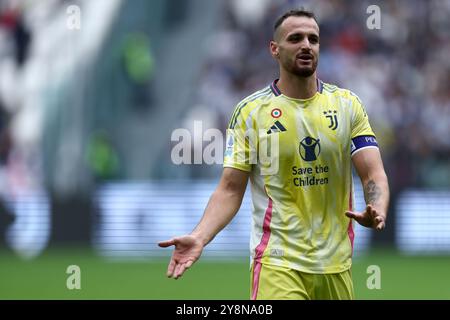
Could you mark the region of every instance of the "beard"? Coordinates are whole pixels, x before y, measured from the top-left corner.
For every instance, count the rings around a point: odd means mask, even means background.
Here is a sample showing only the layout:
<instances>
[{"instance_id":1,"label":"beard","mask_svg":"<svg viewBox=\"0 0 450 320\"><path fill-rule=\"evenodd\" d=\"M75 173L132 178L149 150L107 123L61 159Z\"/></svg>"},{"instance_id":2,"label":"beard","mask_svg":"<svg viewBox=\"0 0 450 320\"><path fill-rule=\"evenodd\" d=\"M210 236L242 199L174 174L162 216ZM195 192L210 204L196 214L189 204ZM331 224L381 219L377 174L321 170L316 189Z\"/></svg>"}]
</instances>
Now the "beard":
<instances>
[{"instance_id":1,"label":"beard","mask_svg":"<svg viewBox=\"0 0 450 320\"><path fill-rule=\"evenodd\" d=\"M284 66L285 69L290 73L303 78L307 78L313 75L316 71L318 64L318 59L313 59L312 62L311 66L299 65L296 60L292 61L285 61Z\"/></svg>"},{"instance_id":2,"label":"beard","mask_svg":"<svg viewBox=\"0 0 450 320\"><path fill-rule=\"evenodd\" d=\"M316 64L311 67L302 67L294 66L291 71L294 74L300 77L308 78L314 74L317 68L317 64Z\"/></svg>"}]
</instances>

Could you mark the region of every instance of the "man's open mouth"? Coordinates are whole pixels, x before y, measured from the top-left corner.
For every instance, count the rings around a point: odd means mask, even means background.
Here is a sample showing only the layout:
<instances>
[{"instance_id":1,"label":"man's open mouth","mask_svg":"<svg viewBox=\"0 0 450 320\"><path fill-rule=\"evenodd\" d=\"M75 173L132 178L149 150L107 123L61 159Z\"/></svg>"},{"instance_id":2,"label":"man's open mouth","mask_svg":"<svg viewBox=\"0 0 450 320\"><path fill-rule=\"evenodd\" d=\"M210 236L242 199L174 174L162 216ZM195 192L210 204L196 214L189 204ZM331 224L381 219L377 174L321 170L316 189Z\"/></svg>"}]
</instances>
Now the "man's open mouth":
<instances>
[{"instance_id":1,"label":"man's open mouth","mask_svg":"<svg viewBox=\"0 0 450 320\"><path fill-rule=\"evenodd\" d=\"M309 54L299 54L301 55L297 55L297 59L305 61L309 61L313 59L313 56Z\"/></svg>"}]
</instances>

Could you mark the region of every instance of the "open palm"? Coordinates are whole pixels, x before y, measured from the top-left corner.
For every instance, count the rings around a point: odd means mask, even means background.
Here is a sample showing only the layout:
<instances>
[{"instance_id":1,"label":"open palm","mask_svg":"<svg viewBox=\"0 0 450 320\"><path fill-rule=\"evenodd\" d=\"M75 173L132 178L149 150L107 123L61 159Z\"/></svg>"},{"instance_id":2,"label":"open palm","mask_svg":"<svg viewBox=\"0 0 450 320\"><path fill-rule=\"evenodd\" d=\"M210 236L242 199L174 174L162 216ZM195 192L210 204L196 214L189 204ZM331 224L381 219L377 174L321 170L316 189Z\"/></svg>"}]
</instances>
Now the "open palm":
<instances>
[{"instance_id":1,"label":"open palm","mask_svg":"<svg viewBox=\"0 0 450 320\"><path fill-rule=\"evenodd\" d=\"M347 217L352 218L358 222L361 225L368 228L373 228L379 231L385 229L385 216L372 207L372 205L368 205L365 211L360 213L349 211L345 213Z\"/></svg>"},{"instance_id":2,"label":"open palm","mask_svg":"<svg viewBox=\"0 0 450 320\"><path fill-rule=\"evenodd\" d=\"M168 277L177 279L182 276L185 271L186 270L191 267L193 263L197 261L200 257L203 250L203 243L192 235L184 235L186 236L177 237L170 240L160 242L158 245L161 247L175 246L175 248L170 261L167 272Z\"/></svg>"}]
</instances>

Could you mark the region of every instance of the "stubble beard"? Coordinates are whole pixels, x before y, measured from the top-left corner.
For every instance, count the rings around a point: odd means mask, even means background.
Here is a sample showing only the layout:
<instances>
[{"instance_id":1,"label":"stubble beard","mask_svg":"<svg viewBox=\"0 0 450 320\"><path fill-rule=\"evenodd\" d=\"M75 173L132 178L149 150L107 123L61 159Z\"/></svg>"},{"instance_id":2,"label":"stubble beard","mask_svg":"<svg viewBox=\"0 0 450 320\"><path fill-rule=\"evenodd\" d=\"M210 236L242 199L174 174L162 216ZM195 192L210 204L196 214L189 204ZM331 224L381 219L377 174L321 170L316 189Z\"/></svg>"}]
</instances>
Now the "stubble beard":
<instances>
[{"instance_id":1,"label":"stubble beard","mask_svg":"<svg viewBox=\"0 0 450 320\"><path fill-rule=\"evenodd\" d=\"M313 61L312 66L310 67L298 67L295 61L294 61L290 68L288 70L293 74L300 77L305 78L311 77L316 71L318 63L317 61Z\"/></svg>"},{"instance_id":2,"label":"stubble beard","mask_svg":"<svg viewBox=\"0 0 450 320\"><path fill-rule=\"evenodd\" d=\"M302 78L306 78L310 77L315 74L318 64L318 58L317 60L313 60L312 65L311 67L301 67L297 65L297 61L296 60L292 61L287 59L281 59L280 63L282 63L284 69L289 73Z\"/></svg>"}]
</instances>

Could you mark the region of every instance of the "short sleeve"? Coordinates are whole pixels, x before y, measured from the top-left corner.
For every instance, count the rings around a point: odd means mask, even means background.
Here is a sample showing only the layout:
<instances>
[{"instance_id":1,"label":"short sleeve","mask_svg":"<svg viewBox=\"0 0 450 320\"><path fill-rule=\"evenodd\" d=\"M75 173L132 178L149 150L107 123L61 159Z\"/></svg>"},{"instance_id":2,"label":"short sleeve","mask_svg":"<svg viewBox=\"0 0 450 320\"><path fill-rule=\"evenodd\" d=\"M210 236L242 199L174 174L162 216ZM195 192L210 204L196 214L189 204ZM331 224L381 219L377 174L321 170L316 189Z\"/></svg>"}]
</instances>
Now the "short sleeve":
<instances>
[{"instance_id":1,"label":"short sleeve","mask_svg":"<svg viewBox=\"0 0 450 320\"><path fill-rule=\"evenodd\" d=\"M370 125L368 116L366 111L360 99L355 95L351 93L352 109L351 132L351 139L361 136L375 136L375 135Z\"/></svg>"},{"instance_id":2,"label":"short sleeve","mask_svg":"<svg viewBox=\"0 0 450 320\"><path fill-rule=\"evenodd\" d=\"M256 163L257 134L255 134L251 124L252 123L251 119L244 119L244 114L237 108L231 119L226 135L226 143L223 166L237 169L248 172L252 171L252 165Z\"/></svg>"}]
</instances>

